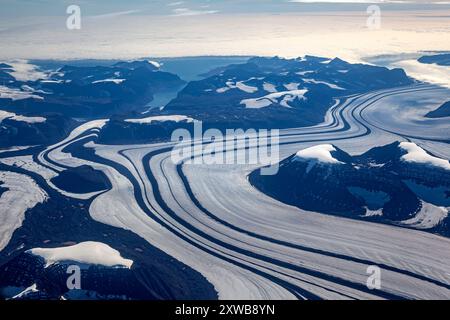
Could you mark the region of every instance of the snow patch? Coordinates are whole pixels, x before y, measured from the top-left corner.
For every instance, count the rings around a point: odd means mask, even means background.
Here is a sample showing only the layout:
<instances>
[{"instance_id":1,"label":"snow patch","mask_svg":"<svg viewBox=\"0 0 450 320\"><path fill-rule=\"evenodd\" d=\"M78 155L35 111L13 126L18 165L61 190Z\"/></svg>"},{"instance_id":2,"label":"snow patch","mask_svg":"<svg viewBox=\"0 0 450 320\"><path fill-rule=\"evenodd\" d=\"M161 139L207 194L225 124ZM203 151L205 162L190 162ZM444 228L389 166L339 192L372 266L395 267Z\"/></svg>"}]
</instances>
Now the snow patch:
<instances>
[{"instance_id":1,"label":"snow patch","mask_svg":"<svg viewBox=\"0 0 450 320\"><path fill-rule=\"evenodd\" d=\"M341 90L345 90L345 89L334 84L328 82L316 80L314 79L304 79L302 80L306 83L318 84L322 84L327 86L331 88L332 89Z\"/></svg>"},{"instance_id":2,"label":"snow patch","mask_svg":"<svg viewBox=\"0 0 450 320\"><path fill-rule=\"evenodd\" d=\"M372 210L367 207L365 207L366 211L365 215L363 216L366 217L381 216L383 215L383 211L382 209Z\"/></svg>"},{"instance_id":3,"label":"snow patch","mask_svg":"<svg viewBox=\"0 0 450 320\"><path fill-rule=\"evenodd\" d=\"M161 64L155 61L149 60L148 59L148 63L159 69L161 68Z\"/></svg>"},{"instance_id":4,"label":"snow patch","mask_svg":"<svg viewBox=\"0 0 450 320\"><path fill-rule=\"evenodd\" d=\"M296 161L300 160L301 161L315 161L323 163L334 164L342 164L344 163L334 158L331 154L331 152L336 151L335 147L330 144L323 144L308 148L298 151L293 159Z\"/></svg>"},{"instance_id":5,"label":"snow patch","mask_svg":"<svg viewBox=\"0 0 450 320\"><path fill-rule=\"evenodd\" d=\"M416 216L410 219L402 221L401 224L405 225L419 229L428 229L432 228L436 226L448 216L448 208L436 206L432 204L428 203L422 201L422 207L420 211L416 215Z\"/></svg>"},{"instance_id":6,"label":"snow patch","mask_svg":"<svg viewBox=\"0 0 450 320\"><path fill-rule=\"evenodd\" d=\"M430 165L448 170L450 170L450 162L447 160L435 157L429 154L424 150L415 144L410 142L401 142L399 147L408 153L404 155L400 159L406 162L423 164Z\"/></svg>"},{"instance_id":7,"label":"snow patch","mask_svg":"<svg viewBox=\"0 0 450 320\"><path fill-rule=\"evenodd\" d=\"M314 73L314 71L299 71L301 72L296 72L297 75L303 76L307 74Z\"/></svg>"},{"instance_id":8,"label":"snow patch","mask_svg":"<svg viewBox=\"0 0 450 320\"><path fill-rule=\"evenodd\" d=\"M9 74L19 81L35 81L48 78L48 76L45 72L39 71L37 66L29 63L27 60L14 60L10 61L7 61L7 64L12 66L13 71Z\"/></svg>"},{"instance_id":9,"label":"snow patch","mask_svg":"<svg viewBox=\"0 0 450 320\"><path fill-rule=\"evenodd\" d=\"M8 166L17 167L37 174L43 177L44 179L49 180L57 176L57 173L48 168L43 166L36 162L34 160L32 155L25 155L23 156L17 156L6 158L0 159L0 163L4 164Z\"/></svg>"},{"instance_id":10,"label":"snow patch","mask_svg":"<svg viewBox=\"0 0 450 320\"><path fill-rule=\"evenodd\" d=\"M8 112L6 111L0 110L0 124L3 120L7 119L11 120L24 122L29 123L42 123L46 121L46 118L42 117L29 117L15 114L15 113Z\"/></svg>"},{"instance_id":11,"label":"snow patch","mask_svg":"<svg viewBox=\"0 0 450 320\"><path fill-rule=\"evenodd\" d=\"M3 193L0 198L0 252L8 244L14 231L21 226L25 216L25 212L29 209L35 207L38 203L42 203L48 199L47 193L39 187L33 179L25 175L7 171L0 172L0 181L3 182L2 187L9 189Z\"/></svg>"},{"instance_id":12,"label":"snow patch","mask_svg":"<svg viewBox=\"0 0 450 320\"><path fill-rule=\"evenodd\" d=\"M24 91L17 88L12 88L0 85L0 99L12 99L13 101L17 100L21 100L31 98L36 99L43 100L43 97L33 94L33 92L28 91Z\"/></svg>"},{"instance_id":13,"label":"snow patch","mask_svg":"<svg viewBox=\"0 0 450 320\"><path fill-rule=\"evenodd\" d=\"M59 84L65 81L61 80L43 80L39 82L42 83L50 83Z\"/></svg>"},{"instance_id":14,"label":"snow patch","mask_svg":"<svg viewBox=\"0 0 450 320\"><path fill-rule=\"evenodd\" d=\"M127 79L102 79L104 80L99 80L92 82L93 84L102 83L106 83L111 82L117 84L121 84L122 82L126 80Z\"/></svg>"},{"instance_id":15,"label":"snow patch","mask_svg":"<svg viewBox=\"0 0 450 320\"><path fill-rule=\"evenodd\" d=\"M267 107L271 105L272 105L273 101L272 100L268 98L262 97L263 98L249 99L245 99L240 102L240 104L245 104L245 108L253 109L257 109Z\"/></svg>"},{"instance_id":16,"label":"snow patch","mask_svg":"<svg viewBox=\"0 0 450 320\"><path fill-rule=\"evenodd\" d=\"M133 261L129 259L124 259L118 251L103 243L90 241L88 242L83 242L69 247L49 248L36 248L28 250L27 252L43 258L46 262L46 267L59 262L70 261L87 264L100 265L111 267L122 267L131 268Z\"/></svg>"},{"instance_id":17,"label":"snow patch","mask_svg":"<svg viewBox=\"0 0 450 320\"><path fill-rule=\"evenodd\" d=\"M300 99L304 100L307 99L303 96L309 91L306 88L301 90L295 90L278 92L272 93L262 97L257 98L245 99L240 102L240 104L244 104L246 108L252 108L250 109L261 108L266 107L271 105L274 103L279 103L282 107L293 108L288 104L296 99Z\"/></svg>"},{"instance_id":18,"label":"snow patch","mask_svg":"<svg viewBox=\"0 0 450 320\"><path fill-rule=\"evenodd\" d=\"M195 121L194 119L186 116L180 115L170 115L166 116L155 116L139 119L127 119L124 121L131 123L146 124L150 124L153 122L163 122L167 121L180 122L184 122L191 123Z\"/></svg>"},{"instance_id":19,"label":"snow patch","mask_svg":"<svg viewBox=\"0 0 450 320\"><path fill-rule=\"evenodd\" d=\"M218 93L222 93L226 92L231 89L238 89L247 93L253 93L258 91L258 88L256 87L250 86L245 84L244 81L235 82L231 81L227 81L226 83L226 87L219 88L215 91Z\"/></svg>"},{"instance_id":20,"label":"snow patch","mask_svg":"<svg viewBox=\"0 0 450 320\"><path fill-rule=\"evenodd\" d=\"M27 296L27 295L31 293L35 293L39 291L37 288L37 284L36 283L25 289L23 291L16 295L12 297L13 300L16 299L22 298Z\"/></svg>"},{"instance_id":21,"label":"snow patch","mask_svg":"<svg viewBox=\"0 0 450 320\"><path fill-rule=\"evenodd\" d=\"M263 89L268 92L270 93L274 93L277 92L276 86L270 83L264 82L263 85Z\"/></svg>"},{"instance_id":22,"label":"snow patch","mask_svg":"<svg viewBox=\"0 0 450 320\"><path fill-rule=\"evenodd\" d=\"M294 90L298 90L300 84L298 83L287 83L289 84L284 84L284 86L287 90L291 91Z\"/></svg>"}]
</instances>

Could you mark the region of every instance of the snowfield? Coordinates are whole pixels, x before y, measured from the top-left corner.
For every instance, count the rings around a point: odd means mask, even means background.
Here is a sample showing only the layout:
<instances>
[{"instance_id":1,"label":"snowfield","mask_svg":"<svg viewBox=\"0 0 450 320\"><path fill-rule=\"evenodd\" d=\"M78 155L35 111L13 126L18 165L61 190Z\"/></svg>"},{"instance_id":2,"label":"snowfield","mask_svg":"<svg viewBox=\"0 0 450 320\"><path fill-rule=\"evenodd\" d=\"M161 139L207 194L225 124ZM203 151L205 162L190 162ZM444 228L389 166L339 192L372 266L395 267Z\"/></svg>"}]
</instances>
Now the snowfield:
<instances>
[{"instance_id":1,"label":"snowfield","mask_svg":"<svg viewBox=\"0 0 450 320\"><path fill-rule=\"evenodd\" d=\"M258 91L258 88L256 87L251 86L247 85L244 82L246 81L240 81L236 82L232 81L227 81L226 83L226 87L224 87L216 89L216 92L219 93L224 93L232 89L238 89L244 92L249 93L253 93Z\"/></svg>"},{"instance_id":2,"label":"snowfield","mask_svg":"<svg viewBox=\"0 0 450 320\"><path fill-rule=\"evenodd\" d=\"M27 60L19 59L14 60L6 61L7 64L11 66L13 70L10 74L18 81L34 81L42 79L48 79L48 74L39 70L37 66L30 63Z\"/></svg>"},{"instance_id":3,"label":"snowfield","mask_svg":"<svg viewBox=\"0 0 450 320\"><path fill-rule=\"evenodd\" d=\"M246 108L255 109L267 107L275 103L279 103L283 107L291 108L292 107L288 104L296 99L301 99L305 100L307 98L303 96L309 91L305 89L300 90L296 89L295 90L276 92L263 96L264 97L246 99L242 100L240 104L244 104Z\"/></svg>"},{"instance_id":4,"label":"snowfield","mask_svg":"<svg viewBox=\"0 0 450 320\"><path fill-rule=\"evenodd\" d=\"M160 63L156 61L148 60L148 63L159 69L160 67L161 69L161 65Z\"/></svg>"},{"instance_id":5,"label":"snowfield","mask_svg":"<svg viewBox=\"0 0 450 320\"><path fill-rule=\"evenodd\" d=\"M49 180L57 176L56 172L43 166L39 164L34 161L32 155L26 155L24 156L18 156L7 158L1 158L0 163L2 163L9 166L21 168L28 171L35 173L43 177L44 179Z\"/></svg>"},{"instance_id":6,"label":"snowfield","mask_svg":"<svg viewBox=\"0 0 450 320\"><path fill-rule=\"evenodd\" d=\"M33 92L17 89L19 88L11 88L6 86L0 85L0 99L10 99L14 101L17 100L29 99L30 98L41 100L43 99L41 96L33 94Z\"/></svg>"},{"instance_id":7,"label":"snowfield","mask_svg":"<svg viewBox=\"0 0 450 320\"><path fill-rule=\"evenodd\" d=\"M33 179L25 175L6 171L0 171L0 181L2 187L8 189L0 196L0 250L3 250L9 242L14 231L21 226L24 219L26 211L34 207L39 203L43 203L48 197L45 191L40 188Z\"/></svg>"},{"instance_id":8,"label":"snowfield","mask_svg":"<svg viewBox=\"0 0 450 320\"><path fill-rule=\"evenodd\" d=\"M111 82L116 84L120 84L124 81L126 80L124 79L104 79L102 80L97 80L91 83L94 83L92 84L102 83L106 83Z\"/></svg>"},{"instance_id":9,"label":"snowfield","mask_svg":"<svg viewBox=\"0 0 450 320\"><path fill-rule=\"evenodd\" d=\"M139 119L127 119L124 121L131 123L146 124L150 124L153 122L163 122L167 121L180 122L184 122L191 123L195 121L194 119L186 116L180 115L170 115L166 116L155 116Z\"/></svg>"},{"instance_id":10,"label":"snowfield","mask_svg":"<svg viewBox=\"0 0 450 320\"><path fill-rule=\"evenodd\" d=\"M333 145L329 144L322 144L324 145L319 145L298 151L295 156L293 160L306 161L315 161L323 163L328 163L337 164L342 162L334 158L331 154L332 151L336 151L336 149Z\"/></svg>"},{"instance_id":11,"label":"snowfield","mask_svg":"<svg viewBox=\"0 0 450 320\"><path fill-rule=\"evenodd\" d=\"M414 143L406 142L401 142L400 147L408 153L400 158L407 162L417 163L430 165L445 169L446 170L450 170L450 163L448 160L442 159L432 156L425 151Z\"/></svg>"},{"instance_id":12,"label":"snowfield","mask_svg":"<svg viewBox=\"0 0 450 320\"><path fill-rule=\"evenodd\" d=\"M403 221L402 224L414 227L420 229L429 229L435 227L447 217L450 208L440 207L426 202L422 202L422 207L420 211L416 215L416 216L410 219Z\"/></svg>"},{"instance_id":13,"label":"snowfield","mask_svg":"<svg viewBox=\"0 0 450 320\"><path fill-rule=\"evenodd\" d=\"M313 79L303 79L304 82L308 83L319 84L323 84L333 89L341 90L345 90L345 89L335 84L329 83L330 82L321 81Z\"/></svg>"},{"instance_id":14,"label":"snowfield","mask_svg":"<svg viewBox=\"0 0 450 320\"><path fill-rule=\"evenodd\" d=\"M32 254L44 258L47 266L60 262L76 262L84 264L102 265L109 267L120 267L131 268L133 261L131 260L122 258L118 251L105 244L98 242L83 242L72 246L56 248L34 248L27 251Z\"/></svg>"},{"instance_id":15,"label":"snowfield","mask_svg":"<svg viewBox=\"0 0 450 320\"><path fill-rule=\"evenodd\" d=\"M46 118L42 117L28 117L5 111L0 110L0 124L3 120L7 119L11 120L24 122L29 123L42 123L46 121Z\"/></svg>"},{"instance_id":16,"label":"snowfield","mask_svg":"<svg viewBox=\"0 0 450 320\"><path fill-rule=\"evenodd\" d=\"M263 85L263 89L268 92L270 93L274 93L277 92L276 86L270 83L264 82Z\"/></svg>"}]
</instances>

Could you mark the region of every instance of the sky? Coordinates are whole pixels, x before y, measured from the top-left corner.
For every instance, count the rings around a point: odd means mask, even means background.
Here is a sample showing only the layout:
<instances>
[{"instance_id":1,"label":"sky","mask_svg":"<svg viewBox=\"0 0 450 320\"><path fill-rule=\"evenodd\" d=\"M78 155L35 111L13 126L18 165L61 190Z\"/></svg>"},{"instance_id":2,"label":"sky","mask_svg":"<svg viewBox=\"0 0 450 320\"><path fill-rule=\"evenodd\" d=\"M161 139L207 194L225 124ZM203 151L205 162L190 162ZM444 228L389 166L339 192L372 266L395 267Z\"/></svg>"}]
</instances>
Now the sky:
<instances>
[{"instance_id":1,"label":"sky","mask_svg":"<svg viewBox=\"0 0 450 320\"><path fill-rule=\"evenodd\" d=\"M337 56L352 61L359 61L365 57L374 55L416 53L422 51L450 51L450 3L443 0L331 0L321 0L320 4L312 0L168 0L79 0L0 0L0 59L83 59L87 58L104 59L127 59L143 57L163 57L209 55L276 55L290 57L311 54L326 56ZM77 4L81 10L81 29L69 30L66 26L67 6ZM374 28L367 25L374 11L366 11L375 3L381 11L379 27Z\"/></svg>"},{"instance_id":2,"label":"sky","mask_svg":"<svg viewBox=\"0 0 450 320\"><path fill-rule=\"evenodd\" d=\"M7 17L26 17L39 15L44 16L65 15L65 9L70 5L75 4L80 6L86 15L101 15L114 13L129 12L151 15L195 15L219 13L275 13L307 11L340 10L348 10L354 8L360 8L356 4L363 4L374 3L388 5L390 9L407 9L415 8L423 10L439 6L449 7L449 0L183 0L126 0L42 0L0 0L1 11L0 16Z\"/></svg>"}]
</instances>

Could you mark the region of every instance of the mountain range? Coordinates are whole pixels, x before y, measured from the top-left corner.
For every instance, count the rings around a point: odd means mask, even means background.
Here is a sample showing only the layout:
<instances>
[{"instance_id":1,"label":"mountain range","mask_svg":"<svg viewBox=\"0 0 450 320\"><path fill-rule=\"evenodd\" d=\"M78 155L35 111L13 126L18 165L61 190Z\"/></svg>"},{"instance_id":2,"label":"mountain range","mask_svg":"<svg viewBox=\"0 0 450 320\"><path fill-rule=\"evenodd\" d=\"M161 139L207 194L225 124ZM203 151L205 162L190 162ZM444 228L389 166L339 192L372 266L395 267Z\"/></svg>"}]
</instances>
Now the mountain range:
<instances>
[{"instance_id":1,"label":"mountain range","mask_svg":"<svg viewBox=\"0 0 450 320\"><path fill-rule=\"evenodd\" d=\"M250 174L249 181L263 192L283 202L306 210L409 227L421 229L432 229L446 235L450 234L448 213L450 206L450 164L448 160L437 158L410 142L396 142L389 145L374 148L361 155L352 156L332 144L318 145L302 150L279 163L280 169L276 175L270 176L261 175L259 169Z\"/></svg>"}]
</instances>

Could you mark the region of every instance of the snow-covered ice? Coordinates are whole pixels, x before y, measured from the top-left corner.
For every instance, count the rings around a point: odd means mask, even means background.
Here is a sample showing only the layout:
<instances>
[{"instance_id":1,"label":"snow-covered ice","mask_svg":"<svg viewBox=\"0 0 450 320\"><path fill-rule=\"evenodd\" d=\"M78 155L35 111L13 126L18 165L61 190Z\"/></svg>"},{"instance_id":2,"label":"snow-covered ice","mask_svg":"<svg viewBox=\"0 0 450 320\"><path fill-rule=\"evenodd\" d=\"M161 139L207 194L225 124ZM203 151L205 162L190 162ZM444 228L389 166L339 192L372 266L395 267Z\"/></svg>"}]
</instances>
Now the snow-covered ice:
<instances>
[{"instance_id":1,"label":"snow-covered ice","mask_svg":"<svg viewBox=\"0 0 450 320\"><path fill-rule=\"evenodd\" d=\"M222 93L226 92L231 89L238 89L247 93L253 93L258 91L258 88L253 86L246 85L243 81L233 82L235 81L227 81L226 83L226 87L219 88L215 91L218 93Z\"/></svg>"},{"instance_id":2,"label":"snow-covered ice","mask_svg":"<svg viewBox=\"0 0 450 320\"><path fill-rule=\"evenodd\" d=\"M161 65L160 63L156 61L148 60L148 63L159 69L160 67L161 69Z\"/></svg>"},{"instance_id":3,"label":"snow-covered ice","mask_svg":"<svg viewBox=\"0 0 450 320\"><path fill-rule=\"evenodd\" d=\"M267 107L275 103L279 103L283 107L291 108L292 107L288 104L296 99L301 99L303 100L307 98L304 96L308 91L307 89L303 89L299 90L297 89L295 90L283 91L271 93L262 97L246 99L243 100L239 103L245 105L246 108L255 109Z\"/></svg>"},{"instance_id":4,"label":"snow-covered ice","mask_svg":"<svg viewBox=\"0 0 450 320\"><path fill-rule=\"evenodd\" d=\"M325 81L321 81L313 79L303 79L303 81L307 83L318 84L323 84L333 89L340 90L345 90L345 89L335 84L330 83Z\"/></svg>"},{"instance_id":5,"label":"snow-covered ice","mask_svg":"<svg viewBox=\"0 0 450 320\"><path fill-rule=\"evenodd\" d=\"M425 151L414 143L410 142L401 142L399 147L408 153L404 155L400 158L407 162L425 164L434 166L448 170L450 170L450 164L448 160L443 159L432 156Z\"/></svg>"},{"instance_id":6,"label":"snow-covered ice","mask_svg":"<svg viewBox=\"0 0 450 320\"><path fill-rule=\"evenodd\" d=\"M12 299L16 299L21 298L25 296L30 293L34 293L40 291L37 289L37 285L35 282L34 284L27 288L26 288L22 291L16 295L12 297Z\"/></svg>"},{"instance_id":7,"label":"snow-covered ice","mask_svg":"<svg viewBox=\"0 0 450 320\"><path fill-rule=\"evenodd\" d=\"M293 159L303 161L309 161L311 160L323 163L336 164L342 164L342 162L334 158L330 153L337 150L333 145L329 144L323 144L308 148L298 151Z\"/></svg>"},{"instance_id":8,"label":"snow-covered ice","mask_svg":"<svg viewBox=\"0 0 450 320\"><path fill-rule=\"evenodd\" d=\"M194 120L193 118L182 115L168 115L166 116L155 116L139 119L127 119L124 121L131 123L146 124L150 124L153 122L163 122L167 121L180 122L186 122L190 123L195 121Z\"/></svg>"},{"instance_id":9,"label":"snow-covered ice","mask_svg":"<svg viewBox=\"0 0 450 320\"><path fill-rule=\"evenodd\" d=\"M49 180L57 176L57 173L54 171L35 162L32 155L25 155L23 156L18 156L6 158L1 158L0 163L10 166L18 167L23 169L37 174L43 177L44 179Z\"/></svg>"},{"instance_id":10,"label":"snow-covered ice","mask_svg":"<svg viewBox=\"0 0 450 320\"><path fill-rule=\"evenodd\" d=\"M18 81L34 81L42 79L48 79L48 74L39 70L37 66L30 63L26 60L19 59L15 60L6 61L7 64L11 66L13 70L10 74Z\"/></svg>"},{"instance_id":11,"label":"snow-covered ice","mask_svg":"<svg viewBox=\"0 0 450 320\"><path fill-rule=\"evenodd\" d=\"M436 206L432 204L422 201L422 207L420 211L414 217L407 220L400 222L405 225L406 225L420 229L428 229L432 228L436 226L448 216L448 208Z\"/></svg>"},{"instance_id":12,"label":"snow-covered ice","mask_svg":"<svg viewBox=\"0 0 450 320\"><path fill-rule=\"evenodd\" d=\"M21 226L25 216L25 212L29 209L34 207L39 203L43 203L48 197L47 193L39 187L33 179L25 175L7 171L0 171L0 182L4 182L1 186L7 189L0 197L0 250L2 250L9 242L14 231Z\"/></svg>"},{"instance_id":13,"label":"snow-covered ice","mask_svg":"<svg viewBox=\"0 0 450 320\"><path fill-rule=\"evenodd\" d=\"M47 266L60 262L64 262L71 261L86 264L102 265L109 267L118 267L116 266L131 268L133 261L129 259L124 259L118 251L103 243L91 241L83 242L72 246L55 248L34 248L27 251L32 254L44 258Z\"/></svg>"},{"instance_id":14,"label":"snow-covered ice","mask_svg":"<svg viewBox=\"0 0 450 320\"><path fill-rule=\"evenodd\" d=\"M102 83L106 83L111 82L116 84L120 84L124 81L126 80L124 79L104 79L100 80L97 80L92 82L93 84Z\"/></svg>"},{"instance_id":15,"label":"snow-covered ice","mask_svg":"<svg viewBox=\"0 0 450 320\"><path fill-rule=\"evenodd\" d=\"M284 84L284 86L287 90L291 91L294 90L298 90L300 84L298 83L287 83L289 84Z\"/></svg>"},{"instance_id":16,"label":"snow-covered ice","mask_svg":"<svg viewBox=\"0 0 450 320\"><path fill-rule=\"evenodd\" d=\"M33 94L33 92L22 90L15 88L11 88L6 86L0 85L0 98L3 99L21 100L30 98L42 100L43 99L41 96Z\"/></svg>"},{"instance_id":17,"label":"snow-covered ice","mask_svg":"<svg viewBox=\"0 0 450 320\"><path fill-rule=\"evenodd\" d=\"M264 82L263 85L263 89L268 92L270 93L274 93L277 92L276 86L270 83L266 82Z\"/></svg>"},{"instance_id":18,"label":"snow-covered ice","mask_svg":"<svg viewBox=\"0 0 450 320\"><path fill-rule=\"evenodd\" d=\"M21 115L18 115L14 113L1 110L0 111L0 124L3 120L7 119L29 123L42 123L46 121L46 118L42 117L29 117Z\"/></svg>"}]
</instances>

